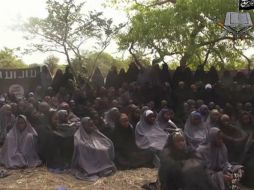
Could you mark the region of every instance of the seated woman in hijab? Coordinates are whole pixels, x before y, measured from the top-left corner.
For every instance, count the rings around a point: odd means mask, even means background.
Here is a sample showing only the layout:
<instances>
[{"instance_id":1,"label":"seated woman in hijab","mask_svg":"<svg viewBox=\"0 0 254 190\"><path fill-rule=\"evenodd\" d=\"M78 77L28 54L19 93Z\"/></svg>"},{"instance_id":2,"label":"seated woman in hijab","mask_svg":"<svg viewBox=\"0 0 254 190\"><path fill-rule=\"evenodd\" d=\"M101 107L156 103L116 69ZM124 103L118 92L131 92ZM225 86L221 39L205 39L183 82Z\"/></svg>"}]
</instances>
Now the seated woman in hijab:
<instances>
[{"instance_id":1,"label":"seated woman in hijab","mask_svg":"<svg viewBox=\"0 0 254 190\"><path fill-rule=\"evenodd\" d=\"M253 133L254 131L254 123L253 118L251 114L245 111L244 111L240 114L239 119L237 123L237 127L238 127L248 133Z\"/></svg>"},{"instance_id":2,"label":"seated woman in hijab","mask_svg":"<svg viewBox=\"0 0 254 190\"><path fill-rule=\"evenodd\" d=\"M248 136L246 132L245 132L241 129L236 127L231 124L231 121L229 116L225 114L223 114L220 119L220 125L219 127L220 129L223 133L223 139L227 148L229 152L228 159L229 157L229 161L236 162L240 162L242 157L243 152L245 143L246 143L247 137Z\"/></svg>"},{"instance_id":3,"label":"seated woman in hijab","mask_svg":"<svg viewBox=\"0 0 254 190\"><path fill-rule=\"evenodd\" d=\"M130 104L128 107L128 116L130 124L131 124L135 129L136 125L140 119L140 111L141 111L138 106L137 106L134 104Z\"/></svg>"},{"instance_id":4,"label":"seated woman in hijab","mask_svg":"<svg viewBox=\"0 0 254 190\"><path fill-rule=\"evenodd\" d=\"M207 105L203 104L199 107L199 109L198 110L202 116L202 119L205 123L208 118L209 114L209 109Z\"/></svg>"},{"instance_id":5,"label":"seated woman in hijab","mask_svg":"<svg viewBox=\"0 0 254 190\"><path fill-rule=\"evenodd\" d=\"M185 133L187 143L190 148L190 149L195 150L200 145L206 142L207 138L208 131L203 121L202 122L202 117L200 113L196 111L192 111L190 115L186 122L184 130L184 135Z\"/></svg>"},{"instance_id":6,"label":"seated woman in hijab","mask_svg":"<svg viewBox=\"0 0 254 190\"><path fill-rule=\"evenodd\" d=\"M61 172L70 167L72 157L73 153L73 145L74 141L73 139L76 128L76 126L71 125L68 120L68 112L65 110L58 110L56 114L57 120L57 124L53 132L53 137L56 144L57 149L54 154L53 156L56 164L53 168L50 168L52 172Z\"/></svg>"},{"instance_id":7,"label":"seated woman in hijab","mask_svg":"<svg viewBox=\"0 0 254 190\"><path fill-rule=\"evenodd\" d=\"M6 136L9 131L13 126L15 123L15 117L12 113L12 107L8 104L6 104L2 106L0 110L0 144L1 146L4 142Z\"/></svg>"},{"instance_id":8,"label":"seated woman in hijab","mask_svg":"<svg viewBox=\"0 0 254 190\"><path fill-rule=\"evenodd\" d=\"M231 165L228 160L228 154L227 149L224 143L223 142L223 134L221 130L217 128L211 128L209 132L208 144L199 146L197 150L197 155L203 163L206 168L210 180L216 188L218 190L225 190L229 188L232 189L238 189L236 188L242 176L242 166L236 165Z\"/></svg>"},{"instance_id":9,"label":"seated woman in hijab","mask_svg":"<svg viewBox=\"0 0 254 190\"><path fill-rule=\"evenodd\" d=\"M153 156L150 151L143 150L139 149L135 143L135 132L132 125L129 122L128 116L126 114L122 113L120 116L119 120L116 122L116 126L113 132L113 136L112 140L114 144L115 148L115 162L118 169L132 169L142 167L152 167L152 164Z\"/></svg>"},{"instance_id":10,"label":"seated woman in hijab","mask_svg":"<svg viewBox=\"0 0 254 190\"><path fill-rule=\"evenodd\" d=\"M72 162L72 172L76 178L83 180L96 181L99 177L108 176L114 173L116 169L113 162L114 156L114 147L112 142L97 129L92 120L88 117L84 117L81 121L81 125L74 135L74 152Z\"/></svg>"},{"instance_id":11,"label":"seated woman in hijab","mask_svg":"<svg viewBox=\"0 0 254 190\"><path fill-rule=\"evenodd\" d=\"M106 135L107 137L111 139L112 137L112 133L115 127L115 122L119 119L120 113L119 109L115 107L114 107L110 109L105 113L104 119L105 127L102 131L102 133Z\"/></svg>"},{"instance_id":12,"label":"seated woman in hijab","mask_svg":"<svg viewBox=\"0 0 254 190\"><path fill-rule=\"evenodd\" d=\"M145 149L153 151L161 151L166 143L168 136L168 134L160 128L156 120L154 112L150 110L146 110L138 123L135 129L135 138L137 146L141 149Z\"/></svg>"},{"instance_id":13,"label":"seated woman in hijab","mask_svg":"<svg viewBox=\"0 0 254 190\"><path fill-rule=\"evenodd\" d=\"M250 113L249 113L245 111L240 114L240 115L237 127L245 131L248 135L247 141L246 142L244 146L243 153L241 154L242 158L241 160L245 168L245 174L243 180L243 184L248 187L250 188L254 188L254 144L254 126L253 119Z\"/></svg>"},{"instance_id":14,"label":"seated woman in hijab","mask_svg":"<svg viewBox=\"0 0 254 190\"><path fill-rule=\"evenodd\" d=\"M48 115L48 118L49 122L47 122L43 123L36 128L36 130L38 134L38 150L40 157L42 161L46 166L50 168L54 168L57 164L55 159L54 161L55 156L54 156L58 149L56 142L56 139L54 134L53 131L57 125L57 111L53 110L51 110Z\"/></svg>"},{"instance_id":15,"label":"seated woman in hijab","mask_svg":"<svg viewBox=\"0 0 254 190\"><path fill-rule=\"evenodd\" d=\"M37 136L37 134L24 115L19 115L16 119L16 123L13 127L8 133L1 151L0 154L0 163L4 165L7 168L16 169L14 168L35 167L41 165L41 161L38 156L36 147L37 141L36 142Z\"/></svg>"},{"instance_id":16,"label":"seated woman in hijab","mask_svg":"<svg viewBox=\"0 0 254 190\"><path fill-rule=\"evenodd\" d=\"M217 109L213 109L213 111L212 109L208 117L206 122L206 126L208 130L213 127L217 127L218 128L219 126L221 114Z\"/></svg>"},{"instance_id":17,"label":"seated woman in hijab","mask_svg":"<svg viewBox=\"0 0 254 190\"><path fill-rule=\"evenodd\" d=\"M161 163L158 174L159 178L159 182L160 190L181 190L179 189L186 190L216 190L209 181L209 179L206 173L204 168L196 158L193 152L188 149L186 143L185 137L183 133L180 129L175 129L175 131L171 131L171 134L168 139L167 143L164 148L160 156Z\"/></svg>"},{"instance_id":18,"label":"seated woman in hijab","mask_svg":"<svg viewBox=\"0 0 254 190\"><path fill-rule=\"evenodd\" d=\"M157 116L157 121L159 125L160 128L166 131L173 128L173 129L177 128L176 124L171 120L171 113L169 109L165 108L163 108L159 113Z\"/></svg>"}]
</instances>

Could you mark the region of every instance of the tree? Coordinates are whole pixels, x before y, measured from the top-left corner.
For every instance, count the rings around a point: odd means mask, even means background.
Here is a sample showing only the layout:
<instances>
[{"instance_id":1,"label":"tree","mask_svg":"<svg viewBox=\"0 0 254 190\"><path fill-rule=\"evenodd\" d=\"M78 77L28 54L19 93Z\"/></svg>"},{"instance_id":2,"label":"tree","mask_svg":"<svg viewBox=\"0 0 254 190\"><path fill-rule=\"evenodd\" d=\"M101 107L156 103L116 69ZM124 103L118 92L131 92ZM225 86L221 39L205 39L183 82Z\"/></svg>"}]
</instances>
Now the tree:
<instances>
[{"instance_id":1,"label":"tree","mask_svg":"<svg viewBox=\"0 0 254 190\"><path fill-rule=\"evenodd\" d=\"M58 58L53 55L48 56L44 61L44 64L47 65L52 76L53 75L54 75L58 67L59 58Z\"/></svg>"},{"instance_id":2,"label":"tree","mask_svg":"<svg viewBox=\"0 0 254 190\"><path fill-rule=\"evenodd\" d=\"M81 51L92 39L98 42L93 44L97 45L97 49L101 49L102 52L109 44L112 37L123 26L113 26L112 19L108 19L104 18L101 12L97 12L93 11L83 14L83 7L85 3L76 3L75 0L47 0L47 6L48 16L43 19L31 17L22 27L27 34L25 38L30 41L32 41L35 43L32 43L29 50L45 52L57 52L65 55L68 64L73 67L71 59L75 57L80 62L82 62L82 55Z\"/></svg>"},{"instance_id":3,"label":"tree","mask_svg":"<svg viewBox=\"0 0 254 190\"><path fill-rule=\"evenodd\" d=\"M247 39L243 42L238 43L232 36L223 36L221 35L223 31L219 25L221 25L227 12L233 11L237 9L236 4L229 0L217 1L219 0L181 0L173 1L139 0L133 1L125 0L124 2L130 5L127 11L130 18L130 24L127 31L118 35L120 49L126 50L127 49L132 50L132 54L135 55L137 51L143 51L144 55L148 54L153 56L154 62L166 62L170 56L178 59L181 65L190 65L194 67L201 64L217 65L221 68L225 68L225 64L233 62L237 59L242 59L242 51L240 47L250 47L251 39ZM239 50L237 52L235 47Z\"/></svg>"},{"instance_id":4,"label":"tree","mask_svg":"<svg viewBox=\"0 0 254 190\"><path fill-rule=\"evenodd\" d=\"M0 68L5 69L22 68L28 67L27 66L22 60L18 58L19 57L15 55L15 49L10 49L5 47L4 49L0 51Z\"/></svg>"},{"instance_id":5,"label":"tree","mask_svg":"<svg viewBox=\"0 0 254 190\"><path fill-rule=\"evenodd\" d=\"M104 76L105 78L112 66L116 67L119 72L121 68L127 71L129 64L134 61L132 57L129 57L125 59L114 57L108 53L104 52L103 53L97 52L87 52L82 56L84 56L83 61L81 64L79 63L74 64L74 69L79 72L76 74L78 74L87 78L90 78L97 67L99 68L103 76ZM138 55L137 55L143 67L150 64L150 60L147 58L143 58ZM73 62L75 63L76 61L78 62L78 60L74 59Z\"/></svg>"}]
</instances>

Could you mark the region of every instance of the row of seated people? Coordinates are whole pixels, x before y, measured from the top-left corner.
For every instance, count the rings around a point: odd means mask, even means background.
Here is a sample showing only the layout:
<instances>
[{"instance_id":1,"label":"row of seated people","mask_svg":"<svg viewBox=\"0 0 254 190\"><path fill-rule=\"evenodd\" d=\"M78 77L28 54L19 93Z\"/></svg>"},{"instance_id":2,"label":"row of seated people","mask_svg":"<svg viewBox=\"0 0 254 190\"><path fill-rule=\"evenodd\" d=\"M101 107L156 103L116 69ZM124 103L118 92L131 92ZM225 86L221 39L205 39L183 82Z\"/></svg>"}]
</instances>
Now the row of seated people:
<instances>
[{"instance_id":1,"label":"row of seated people","mask_svg":"<svg viewBox=\"0 0 254 190\"><path fill-rule=\"evenodd\" d=\"M172 140L171 130L177 128L173 121L172 114L169 109L162 109L158 114L145 106L142 109L140 118L136 126L130 124L128 114L117 112L117 108L112 108L109 113L113 112L118 113L115 118L109 118L108 114L104 115L108 125L104 129L98 130L92 119L86 116L80 120L69 111L65 110L63 105L59 110L45 111L45 103L41 103L41 114L39 118L40 122L35 122L32 117L30 119L36 126L32 127L29 120L25 115L18 115L14 121L11 112L11 107L7 104L1 108L3 113L9 113L12 119L5 123L6 136L4 138L3 144L0 155L0 162L7 168L12 168L35 167L45 163L51 172L60 172L70 169L72 174L79 179L95 181L102 176L107 176L113 174L117 169L129 169L143 167L159 167L159 175L162 168L167 168L164 161L165 157L164 150L174 151L168 142ZM207 177L212 186L220 187L219 189L225 189L226 185L225 181L232 180L225 168L232 169L229 162L237 162L245 166L245 181L251 185L251 178L253 170L253 125L251 115L245 111L242 115L238 126L232 126L230 122L230 117L215 109L208 112L206 118L200 106L199 111L191 111L183 129L182 138L179 147L185 147L184 143L186 138L187 148L193 155L198 155L199 160L203 163L204 168L211 172ZM179 162L182 158L177 152L165 158L169 159L172 155ZM216 147L211 149L211 143L215 142ZM172 176L177 176L178 171L174 171ZM164 183L161 178L161 188L163 189ZM227 153L227 149L229 153L229 160ZM164 172L166 176L171 175Z\"/></svg>"}]
</instances>

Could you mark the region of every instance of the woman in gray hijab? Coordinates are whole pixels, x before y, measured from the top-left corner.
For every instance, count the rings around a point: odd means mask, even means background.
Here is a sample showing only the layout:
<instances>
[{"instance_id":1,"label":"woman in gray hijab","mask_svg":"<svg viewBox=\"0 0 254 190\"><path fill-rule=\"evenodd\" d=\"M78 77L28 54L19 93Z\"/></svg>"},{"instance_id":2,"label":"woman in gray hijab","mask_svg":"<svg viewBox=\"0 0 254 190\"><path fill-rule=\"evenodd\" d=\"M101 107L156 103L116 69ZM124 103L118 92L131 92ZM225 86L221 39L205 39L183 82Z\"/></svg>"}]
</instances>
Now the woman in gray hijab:
<instances>
[{"instance_id":1,"label":"woman in gray hijab","mask_svg":"<svg viewBox=\"0 0 254 190\"><path fill-rule=\"evenodd\" d=\"M208 175L211 181L218 190L225 190L229 188L232 189L237 189L236 186L235 182L239 182L242 176L242 171L241 169L242 167L238 165L232 166L228 161L228 152L226 147L224 143L223 142L223 134L220 129L214 127L209 130L209 133L208 144L206 145L199 146L197 150L197 155L203 162L203 163L207 170Z\"/></svg>"},{"instance_id":2,"label":"woman in gray hijab","mask_svg":"<svg viewBox=\"0 0 254 190\"><path fill-rule=\"evenodd\" d=\"M173 128L174 129L178 127L176 125L171 119L172 114L169 109L165 108L161 109L161 110L157 116L157 121L159 125L160 128L164 130L169 130Z\"/></svg>"},{"instance_id":3,"label":"woman in gray hijab","mask_svg":"<svg viewBox=\"0 0 254 190\"><path fill-rule=\"evenodd\" d=\"M40 160L36 149L37 143L36 138L37 140L37 134L24 115L19 115L16 119L16 123L12 129L8 133L6 138L2 149L0 153L0 163L4 165L6 168L10 168L15 169L13 168L34 167L38 166L41 164L41 160Z\"/></svg>"},{"instance_id":4,"label":"woman in gray hijab","mask_svg":"<svg viewBox=\"0 0 254 190\"><path fill-rule=\"evenodd\" d=\"M114 148L113 143L96 128L92 120L88 117L84 117L81 121L81 125L74 135L74 151L72 163L72 172L76 178L84 180L92 181L96 181L100 177L107 176L113 174L116 170L114 162L113 164L114 154Z\"/></svg>"},{"instance_id":5,"label":"woman in gray hijab","mask_svg":"<svg viewBox=\"0 0 254 190\"><path fill-rule=\"evenodd\" d=\"M206 126L208 130L213 127L215 127L219 128L219 125L221 114L217 109L212 109L206 121Z\"/></svg>"},{"instance_id":6,"label":"woman in gray hijab","mask_svg":"<svg viewBox=\"0 0 254 190\"><path fill-rule=\"evenodd\" d=\"M153 111L149 110L146 110L138 123L135 129L135 138L137 146L141 149L149 149L153 151L161 151L163 148L167 140L168 136L168 134L164 131L159 126L155 119L155 115Z\"/></svg>"},{"instance_id":7,"label":"woman in gray hijab","mask_svg":"<svg viewBox=\"0 0 254 190\"><path fill-rule=\"evenodd\" d=\"M195 150L200 145L206 142L207 138L208 131L203 121L202 122L202 117L200 113L196 111L192 111L190 115L185 124L184 131L184 133L186 137L187 143L190 149Z\"/></svg>"}]
</instances>

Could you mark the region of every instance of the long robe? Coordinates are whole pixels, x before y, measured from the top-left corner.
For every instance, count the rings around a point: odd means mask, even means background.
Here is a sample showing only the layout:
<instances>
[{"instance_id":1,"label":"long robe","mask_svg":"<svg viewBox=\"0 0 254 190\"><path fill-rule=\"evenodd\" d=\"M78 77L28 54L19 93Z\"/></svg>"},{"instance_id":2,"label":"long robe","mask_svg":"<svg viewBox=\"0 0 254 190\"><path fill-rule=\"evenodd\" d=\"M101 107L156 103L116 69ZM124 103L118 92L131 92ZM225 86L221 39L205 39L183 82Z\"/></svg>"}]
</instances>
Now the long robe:
<instances>
[{"instance_id":1,"label":"long robe","mask_svg":"<svg viewBox=\"0 0 254 190\"><path fill-rule=\"evenodd\" d=\"M165 129L169 128L170 126L169 122L164 120L163 116L164 114L165 113L169 111L169 110L164 108L164 109L161 110L157 116L157 121L159 125L160 128L164 130Z\"/></svg>"},{"instance_id":2,"label":"long robe","mask_svg":"<svg viewBox=\"0 0 254 190\"><path fill-rule=\"evenodd\" d=\"M194 154L187 149L185 150L179 150L175 148L174 144L172 139L170 139L167 144L164 148L160 156L161 164L158 173L160 183L161 187L161 190L180 190L178 189L187 190L215 190L209 180L208 176L207 176L204 168L198 160L196 159Z\"/></svg>"},{"instance_id":3,"label":"long robe","mask_svg":"<svg viewBox=\"0 0 254 190\"><path fill-rule=\"evenodd\" d=\"M56 165L57 168L62 169L69 168L69 167L71 163L73 153L74 139L73 139L75 131L75 127L67 123L63 124L61 124L57 126L55 130L53 132L53 136L54 140L56 143L57 149L54 155L54 158Z\"/></svg>"},{"instance_id":4,"label":"long robe","mask_svg":"<svg viewBox=\"0 0 254 190\"><path fill-rule=\"evenodd\" d=\"M193 126L195 125L191 124L191 118L189 117L186 122L184 129L184 133L186 137L187 142L189 146L192 150L194 150L200 145L206 142L207 141L207 137L208 131L203 121L200 122L202 123L197 126Z\"/></svg>"},{"instance_id":5,"label":"long robe","mask_svg":"<svg viewBox=\"0 0 254 190\"><path fill-rule=\"evenodd\" d=\"M130 124L128 128L121 127L120 124L117 124L116 127L113 132L112 139L113 142L115 147L115 162L118 169L131 169L141 167L152 167L152 164L153 156L150 151L142 150L138 148L135 142L135 135L133 127Z\"/></svg>"},{"instance_id":6,"label":"long robe","mask_svg":"<svg viewBox=\"0 0 254 190\"><path fill-rule=\"evenodd\" d=\"M247 133L246 133L241 129L230 125L228 126L222 126L221 124L220 128L223 133L223 136L224 142L227 148L229 153L228 155L229 161L234 162L240 162L241 160L244 148L244 146L247 140Z\"/></svg>"},{"instance_id":7,"label":"long robe","mask_svg":"<svg viewBox=\"0 0 254 190\"><path fill-rule=\"evenodd\" d=\"M7 168L12 168L35 167L40 165L41 161L37 153L37 134L36 132L27 120L25 116L18 116L21 117L25 120L27 125L25 129L22 131L18 130L16 123L15 125L8 133L6 138L2 149L0 153L0 162Z\"/></svg>"},{"instance_id":8,"label":"long robe","mask_svg":"<svg viewBox=\"0 0 254 190\"><path fill-rule=\"evenodd\" d=\"M74 151L72 163L72 171L76 178L84 180L92 181L96 181L100 176L105 176L111 174L115 170L115 166L113 162L114 156L114 148L113 144L110 139L109 139L97 130L94 131L89 135L81 125L74 135Z\"/></svg>"},{"instance_id":9,"label":"long robe","mask_svg":"<svg viewBox=\"0 0 254 190\"><path fill-rule=\"evenodd\" d=\"M209 137L208 144L206 145L199 146L197 150L197 155L203 162L203 163L207 170L207 172L212 183L213 183L217 190L226 190L226 184L224 181L224 171L228 171L234 167L229 163L228 158L228 152L226 147L225 144L220 145L222 146L217 146L213 145L216 140L216 136L220 131L220 129L216 128L211 128L209 131Z\"/></svg>"},{"instance_id":10,"label":"long robe","mask_svg":"<svg viewBox=\"0 0 254 190\"><path fill-rule=\"evenodd\" d=\"M167 140L168 136L168 134L162 130L159 126L157 122L156 121L153 125L149 125L145 120L145 116L144 115L138 123L135 129L135 137L137 146L142 149L149 149L155 151L161 151L163 148Z\"/></svg>"}]
</instances>

